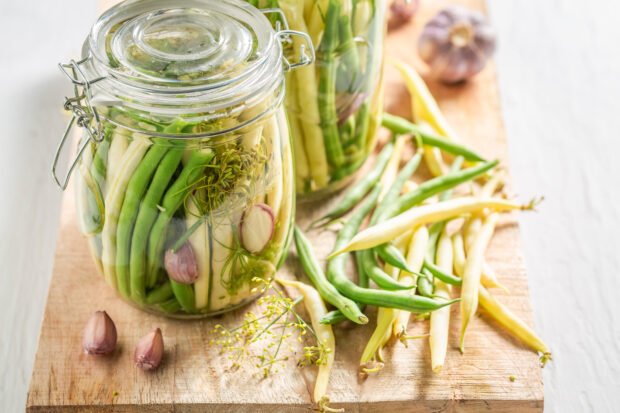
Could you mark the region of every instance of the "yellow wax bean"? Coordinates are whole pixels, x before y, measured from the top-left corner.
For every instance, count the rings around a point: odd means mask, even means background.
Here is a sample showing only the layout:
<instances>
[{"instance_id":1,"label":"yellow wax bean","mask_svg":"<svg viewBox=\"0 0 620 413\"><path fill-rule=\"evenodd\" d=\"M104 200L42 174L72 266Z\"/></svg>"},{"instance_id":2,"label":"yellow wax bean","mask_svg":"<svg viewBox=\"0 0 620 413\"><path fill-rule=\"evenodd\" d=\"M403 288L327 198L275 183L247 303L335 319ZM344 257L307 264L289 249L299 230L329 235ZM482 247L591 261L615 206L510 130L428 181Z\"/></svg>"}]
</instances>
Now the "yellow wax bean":
<instances>
[{"instance_id":1,"label":"yellow wax bean","mask_svg":"<svg viewBox=\"0 0 620 413\"><path fill-rule=\"evenodd\" d=\"M331 325L320 323L320 319L327 314L327 310L326 306L317 290L309 285L296 281L280 279L276 280L283 285L296 288L304 298L304 305L310 317L312 327L320 344L324 345L328 352L325 363L319 365L319 369L313 394L314 402L326 404L327 390L330 373L334 362L335 354L335 337Z\"/></svg>"},{"instance_id":2,"label":"yellow wax bean","mask_svg":"<svg viewBox=\"0 0 620 413\"><path fill-rule=\"evenodd\" d=\"M429 342L431 354L431 362L432 370L436 373L440 372L444 364L447 351L449 330L450 312L450 308L444 307L431 313L430 320L430 331ZM451 240L445 227L437 243L436 262L438 267L447 272L452 271L453 263L453 249ZM435 295L447 299L451 299L451 286L436 278L434 279L435 289Z\"/></svg>"},{"instance_id":3,"label":"yellow wax bean","mask_svg":"<svg viewBox=\"0 0 620 413\"><path fill-rule=\"evenodd\" d=\"M463 281L461 288L461 300L460 304L461 314L460 347L462 353L464 350L464 340L467 327L470 321L474 316L478 306L478 294L480 283L482 268L482 264L484 260L484 254L492 237L498 218L498 214L493 213L484 219L483 223L474 240L471 249L468 254L462 276Z\"/></svg>"},{"instance_id":4,"label":"yellow wax bean","mask_svg":"<svg viewBox=\"0 0 620 413\"><path fill-rule=\"evenodd\" d=\"M533 209L533 204L520 204L502 199L494 198L488 198L462 197L434 204L424 205L412 208L388 220L366 229L359 233L345 246L331 254L329 258L333 257L345 252L371 248L390 241L413 227L442 220L450 219L463 214L482 211L486 208L496 211L505 211L519 209Z\"/></svg>"},{"instance_id":5,"label":"yellow wax bean","mask_svg":"<svg viewBox=\"0 0 620 413\"><path fill-rule=\"evenodd\" d=\"M534 350L542 354L541 361L544 363L552 357L550 351L547 346L525 322L518 317L489 293L487 289L481 286L478 294L480 305L491 317L503 326L510 332Z\"/></svg>"}]
</instances>

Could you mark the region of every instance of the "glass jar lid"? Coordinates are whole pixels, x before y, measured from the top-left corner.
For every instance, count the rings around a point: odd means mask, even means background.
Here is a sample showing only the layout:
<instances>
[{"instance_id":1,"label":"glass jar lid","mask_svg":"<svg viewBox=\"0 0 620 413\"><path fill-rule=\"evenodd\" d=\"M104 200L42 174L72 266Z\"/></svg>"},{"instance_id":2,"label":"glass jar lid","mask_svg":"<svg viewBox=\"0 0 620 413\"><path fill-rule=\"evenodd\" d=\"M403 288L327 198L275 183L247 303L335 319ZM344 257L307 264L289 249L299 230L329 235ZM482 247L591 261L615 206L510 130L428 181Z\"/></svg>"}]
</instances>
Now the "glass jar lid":
<instances>
[{"instance_id":1,"label":"glass jar lid","mask_svg":"<svg viewBox=\"0 0 620 413\"><path fill-rule=\"evenodd\" d=\"M93 27L88 40L88 48L94 59L93 66L98 75L112 77L128 85L166 93L178 93L221 88L256 73L269 57L279 59L278 52L274 57L273 48L281 48L268 19L254 7L238 0L133 0L121 3L104 13Z\"/></svg>"},{"instance_id":2,"label":"glass jar lid","mask_svg":"<svg viewBox=\"0 0 620 413\"><path fill-rule=\"evenodd\" d=\"M94 25L83 47L81 59L59 64L60 68L74 86L74 96L65 98L64 109L74 112L58 146L52 166L53 176L59 186L65 188L81 154L90 141L99 141L103 138L101 118L105 118L109 107L130 112L136 117L161 119L181 116L202 122L225 119L253 107L274 107L283 95L283 71L314 62L314 51L309 35L288 29L284 15L277 9L260 10L241 0L127 0L106 11ZM63 178L58 175L57 168L61 152L66 148L71 129L75 125L82 127L87 134ZM280 25L274 30L264 13L280 14ZM198 136L203 137L227 133L226 129L201 132ZM291 56L283 52L283 43L287 45L286 51L295 51ZM274 105L264 105L266 98L272 100ZM256 111L255 120L265 113ZM169 136L162 133L150 133L159 136ZM293 47L293 37L299 38ZM251 123L255 119L246 119L245 123Z\"/></svg>"}]
</instances>

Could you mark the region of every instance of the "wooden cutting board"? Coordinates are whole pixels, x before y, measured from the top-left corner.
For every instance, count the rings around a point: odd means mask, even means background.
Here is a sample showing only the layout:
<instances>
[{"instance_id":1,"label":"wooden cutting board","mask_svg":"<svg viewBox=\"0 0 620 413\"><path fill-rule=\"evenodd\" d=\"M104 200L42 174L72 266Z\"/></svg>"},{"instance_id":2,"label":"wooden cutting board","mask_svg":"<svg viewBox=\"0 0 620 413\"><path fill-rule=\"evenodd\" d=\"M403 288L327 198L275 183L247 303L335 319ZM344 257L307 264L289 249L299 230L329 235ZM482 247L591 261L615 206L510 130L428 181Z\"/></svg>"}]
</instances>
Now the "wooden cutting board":
<instances>
[{"instance_id":1,"label":"wooden cutting board","mask_svg":"<svg viewBox=\"0 0 620 413\"><path fill-rule=\"evenodd\" d=\"M27 402L27 412L310 412L313 408L310 397L316 372L313 368L299 369L293 360L275 376L262 380L251 367L231 372L229 361L208 344L215 323L235 325L246 309L215 319L199 321L175 321L144 313L119 300L98 274L89 255L87 244L77 229L73 196L70 189L64 198L54 269ZM537 356L500 329L483 315L470 324L465 355L457 350L459 318L456 306L453 311L450 347L442 374L431 373L428 342L423 340L412 341L407 349L398 342L385 352L386 366L381 372L362 381L358 377L358 363L363 348L374 328L374 316L368 326L336 330L336 361L329 388L332 406L345 408L347 412L503 411L524 413L543 411L543 386ZM501 117L495 69L493 64L467 85L448 87L429 82L446 116L465 141L490 158L506 159L506 139ZM526 277L521 253L519 229L514 217L509 216L498 229L488 253L488 260L512 294L494 291L497 296L530 325L532 321ZM104 308L115 321L119 332L119 348L112 358L90 357L81 352L81 330L92 312ZM422 24L448 1L422 1L423 5L414 22L390 34L387 44L387 55L414 63L416 36ZM133 348L140 337L156 326L162 327L167 348L164 365L154 373L146 374L134 367L132 361ZM393 69L386 68L386 110L407 116L410 112L409 98L402 81ZM337 196L321 205L301 205L296 216L302 227L332 203L339 202ZM333 234L311 234L319 254L324 257L332 246ZM292 253L279 275L302 275ZM424 334L428 328L428 322L411 322L410 334ZM484 10L484 0L462 0L463 5ZM536 188L521 188L519 192L532 195Z\"/></svg>"}]
</instances>

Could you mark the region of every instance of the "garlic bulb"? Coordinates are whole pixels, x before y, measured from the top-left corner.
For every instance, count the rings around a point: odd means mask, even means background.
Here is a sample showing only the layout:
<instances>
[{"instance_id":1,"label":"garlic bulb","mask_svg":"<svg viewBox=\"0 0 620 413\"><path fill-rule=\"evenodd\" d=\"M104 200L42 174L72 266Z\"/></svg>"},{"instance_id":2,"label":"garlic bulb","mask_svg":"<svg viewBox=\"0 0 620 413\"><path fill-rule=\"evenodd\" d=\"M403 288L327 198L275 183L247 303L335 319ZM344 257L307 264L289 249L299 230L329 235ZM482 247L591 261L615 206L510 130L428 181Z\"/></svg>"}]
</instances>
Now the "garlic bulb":
<instances>
[{"instance_id":1,"label":"garlic bulb","mask_svg":"<svg viewBox=\"0 0 620 413\"><path fill-rule=\"evenodd\" d=\"M495 32L481 13L459 6L452 6L441 11L424 26L418 42L418 51L421 57L429 66L433 75L444 82L453 83L465 80L480 72L484 67L488 58L492 56L496 45Z\"/></svg>"}]
</instances>

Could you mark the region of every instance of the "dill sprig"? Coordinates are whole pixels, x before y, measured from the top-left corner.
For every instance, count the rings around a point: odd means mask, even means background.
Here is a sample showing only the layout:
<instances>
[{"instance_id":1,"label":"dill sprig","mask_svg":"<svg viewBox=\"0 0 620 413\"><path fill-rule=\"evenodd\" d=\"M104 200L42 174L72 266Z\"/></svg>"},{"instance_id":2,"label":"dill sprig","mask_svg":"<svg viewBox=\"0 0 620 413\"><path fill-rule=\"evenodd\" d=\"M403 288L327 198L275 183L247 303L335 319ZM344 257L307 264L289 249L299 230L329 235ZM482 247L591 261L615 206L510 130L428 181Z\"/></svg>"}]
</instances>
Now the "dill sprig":
<instances>
[{"instance_id":1,"label":"dill sprig","mask_svg":"<svg viewBox=\"0 0 620 413\"><path fill-rule=\"evenodd\" d=\"M252 199L257 191L261 189L256 187L259 183L257 178L263 175L268 156L265 152L264 144L260 142L249 150L240 145L233 144L218 150L211 163L206 167L204 176L197 184L197 189L205 188L206 192L206 199L198 199L201 211L214 211L219 208L225 207L234 209L239 202L246 203L248 199Z\"/></svg>"},{"instance_id":2,"label":"dill sprig","mask_svg":"<svg viewBox=\"0 0 620 413\"><path fill-rule=\"evenodd\" d=\"M294 308L302 301L302 297L294 300L288 297L279 289L272 285L270 281L257 277L252 280L264 292L268 290L269 294L262 296L257 302L260 309L258 313L254 311L248 311L244 314L243 321L240 325L231 328L227 328L220 324L216 325L213 330L215 337L210 343L220 347L221 353L226 354L234 369L244 365L251 364L265 377L278 372L281 365L297 355L293 344L295 340L301 344L308 335L314 343L303 347L303 351L297 362L298 366L320 365L325 363L328 355L332 350L319 341L312 327L304 321Z\"/></svg>"}]
</instances>

